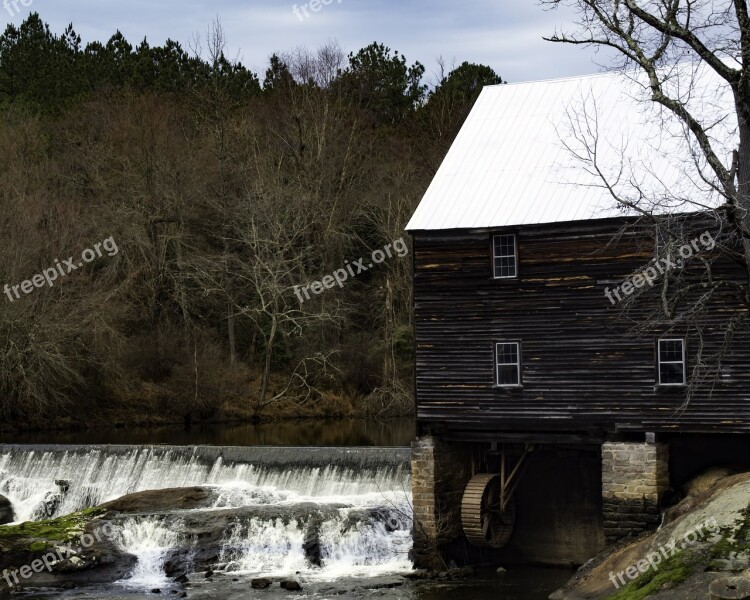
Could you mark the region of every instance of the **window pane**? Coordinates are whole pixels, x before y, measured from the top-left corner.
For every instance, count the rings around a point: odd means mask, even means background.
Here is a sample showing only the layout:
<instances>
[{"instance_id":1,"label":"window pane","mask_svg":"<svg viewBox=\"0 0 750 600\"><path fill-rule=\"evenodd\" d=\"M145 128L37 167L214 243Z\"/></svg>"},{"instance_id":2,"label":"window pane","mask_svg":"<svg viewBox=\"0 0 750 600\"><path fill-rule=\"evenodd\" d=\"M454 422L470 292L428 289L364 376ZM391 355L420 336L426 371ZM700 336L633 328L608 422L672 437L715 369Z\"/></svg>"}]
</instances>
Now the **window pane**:
<instances>
[{"instance_id":1,"label":"window pane","mask_svg":"<svg viewBox=\"0 0 750 600\"><path fill-rule=\"evenodd\" d=\"M516 243L514 235L498 235L493 237L494 257L494 277L516 277Z\"/></svg>"},{"instance_id":2,"label":"window pane","mask_svg":"<svg viewBox=\"0 0 750 600\"><path fill-rule=\"evenodd\" d=\"M659 357L662 362L677 361L681 362L683 359L683 342L680 340L670 340L666 341L660 341L660 355Z\"/></svg>"},{"instance_id":3,"label":"window pane","mask_svg":"<svg viewBox=\"0 0 750 600\"><path fill-rule=\"evenodd\" d=\"M497 359L498 364L517 364L518 360L518 348L516 343L509 343L507 344L498 344L497 349L498 354Z\"/></svg>"},{"instance_id":4,"label":"window pane","mask_svg":"<svg viewBox=\"0 0 750 600\"><path fill-rule=\"evenodd\" d=\"M504 365L498 367L498 385L519 385L518 374L518 369L516 365Z\"/></svg>"},{"instance_id":5,"label":"window pane","mask_svg":"<svg viewBox=\"0 0 750 600\"><path fill-rule=\"evenodd\" d=\"M515 254L515 243L513 235L503 235L499 236L495 236L495 252L496 256L507 256Z\"/></svg>"},{"instance_id":6,"label":"window pane","mask_svg":"<svg viewBox=\"0 0 750 600\"><path fill-rule=\"evenodd\" d=\"M496 346L497 380L497 385L520 385L520 375L519 371L520 363L520 348L518 343L498 343Z\"/></svg>"},{"instance_id":7,"label":"window pane","mask_svg":"<svg viewBox=\"0 0 750 600\"><path fill-rule=\"evenodd\" d=\"M685 380L684 377L684 365L681 363L669 363L660 365L660 384L683 384Z\"/></svg>"},{"instance_id":8,"label":"window pane","mask_svg":"<svg viewBox=\"0 0 750 600\"><path fill-rule=\"evenodd\" d=\"M514 257L501 257L495 259L495 277L511 277L515 276L515 261Z\"/></svg>"}]
</instances>

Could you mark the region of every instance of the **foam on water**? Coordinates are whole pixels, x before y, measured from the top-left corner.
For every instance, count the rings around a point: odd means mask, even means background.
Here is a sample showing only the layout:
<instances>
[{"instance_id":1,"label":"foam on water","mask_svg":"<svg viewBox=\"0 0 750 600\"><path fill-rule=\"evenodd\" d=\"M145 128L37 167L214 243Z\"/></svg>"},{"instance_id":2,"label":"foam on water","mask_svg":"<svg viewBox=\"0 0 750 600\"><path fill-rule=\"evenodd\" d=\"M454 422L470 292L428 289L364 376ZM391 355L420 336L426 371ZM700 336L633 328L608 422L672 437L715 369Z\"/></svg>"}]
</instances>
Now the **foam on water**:
<instances>
[{"instance_id":1,"label":"foam on water","mask_svg":"<svg viewBox=\"0 0 750 600\"><path fill-rule=\"evenodd\" d=\"M62 515L95 506L137 491L196 486L218 486L224 494L217 505L236 506L295 501L305 498L320 502L342 502L368 495L375 496L408 488L409 475L407 467L390 465L372 469L343 466L302 466L287 468L259 465L226 463L220 458L208 463L196 455L179 451L157 451L147 448L138 448L126 453L109 453L98 448L85 452L0 452L0 494L5 495L13 505L17 521L35 520ZM57 481L67 481L70 486L66 494L60 498Z\"/></svg>"},{"instance_id":2,"label":"foam on water","mask_svg":"<svg viewBox=\"0 0 750 600\"><path fill-rule=\"evenodd\" d=\"M181 543L180 536L172 528L167 526L161 518L132 518L123 522L118 529L114 539L115 543L121 551L133 555L137 558L137 562L133 570L124 578L116 583L128 587L139 588L157 588L167 586L171 583L164 573L164 565L170 550L176 547Z\"/></svg>"},{"instance_id":3,"label":"foam on water","mask_svg":"<svg viewBox=\"0 0 750 600\"><path fill-rule=\"evenodd\" d=\"M12 501L17 521L64 515L139 491L208 485L216 491L213 510L269 505L293 507L304 502L321 506L320 514L283 519L237 519L225 532L220 551L219 568L229 572L271 576L292 576L298 572L303 578L328 580L349 576L363 577L410 570L411 528L410 476L407 465L387 461L364 468L355 464L304 465L226 463L220 458L208 461L191 452L138 448L125 452L108 452L98 447L86 451L46 451L0 452L0 493ZM180 514L131 518L117 524L116 543L121 550L137 557L137 567L119 584L141 588L165 587L168 583L163 566L172 549L189 547L195 543L180 527ZM311 565L304 551L312 529L322 565Z\"/></svg>"}]
</instances>

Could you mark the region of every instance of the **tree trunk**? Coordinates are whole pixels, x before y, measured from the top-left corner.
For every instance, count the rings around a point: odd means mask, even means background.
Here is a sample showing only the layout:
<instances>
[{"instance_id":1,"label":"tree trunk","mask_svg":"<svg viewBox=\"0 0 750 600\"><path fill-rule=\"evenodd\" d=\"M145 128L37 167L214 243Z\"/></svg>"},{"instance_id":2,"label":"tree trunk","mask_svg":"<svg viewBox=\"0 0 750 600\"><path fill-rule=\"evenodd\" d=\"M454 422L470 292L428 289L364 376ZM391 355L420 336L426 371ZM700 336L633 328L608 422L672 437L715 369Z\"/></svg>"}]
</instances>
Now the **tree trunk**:
<instances>
[{"instance_id":1,"label":"tree trunk","mask_svg":"<svg viewBox=\"0 0 750 600\"><path fill-rule=\"evenodd\" d=\"M750 232L750 124L743 116L743 111L738 111L740 139L737 176L738 204L738 213L737 218L742 220L742 227L744 231L741 231L746 269L748 276L746 291L746 300L750 306L750 239L747 232Z\"/></svg>"},{"instance_id":2,"label":"tree trunk","mask_svg":"<svg viewBox=\"0 0 750 600\"><path fill-rule=\"evenodd\" d=\"M229 301L228 306L228 318L227 322L228 330L228 337L230 360L230 365L234 367L236 360L236 350L235 327L235 317L232 304Z\"/></svg>"},{"instance_id":3,"label":"tree trunk","mask_svg":"<svg viewBox=\"0 0 750 600\"><path fill-rule=\"evenodd\" d=\"M387 386L392 384L396 377L394 350L394 340L395 318L393 307L393 287L391 274L389 271L386 275L385 313L384 324L384 358L383 385Z\"/></svg>"},{"instance_id":4,"label":"tree trunk","mask_svg":"<svg viewBox=\"0 0 750 600\"><path fill-rule=\"evenodd\" d=\"M277 320L275 314L272 319L272 324L266 348L266 357L261 392L259 400L259 405L263 407L267 393L270 376L272 357L273 342L274 342L277 329Z\"/></svg>"}]
</instances>

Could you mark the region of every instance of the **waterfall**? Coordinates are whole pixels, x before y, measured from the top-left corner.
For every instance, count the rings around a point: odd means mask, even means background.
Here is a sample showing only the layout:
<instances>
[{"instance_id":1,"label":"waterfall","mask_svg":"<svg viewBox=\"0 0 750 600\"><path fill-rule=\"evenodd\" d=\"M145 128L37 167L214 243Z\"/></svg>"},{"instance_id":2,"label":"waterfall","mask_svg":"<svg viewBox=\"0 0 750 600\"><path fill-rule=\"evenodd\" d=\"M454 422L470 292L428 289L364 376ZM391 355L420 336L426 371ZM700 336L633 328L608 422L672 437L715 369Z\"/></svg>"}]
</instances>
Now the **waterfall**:
<instances>
[{"instance_id":1,"label":"waterfall","mask_svg":"<svg viewBox=\"0 0 750 600\"><path fill-rule=\"evenodd\" d=\"M240 576L299 576L303 578L330 580L348 576L362 577L410 570L412 519L408 451L393 449L218 449L141 447L11 448L0 446L0 493L12 502L18 522L58 516L107 502L137 491L200 486L213 490L211 506L151 516L123 516L114 521L116 547L138 559L135 567L119 584L142 589L168 586L164 565L171 555L187 555L202 543L195 531L211 521L217 539L211 542L218 552L215 569Z\"/></svg>"},{"instance_id":2,"label":"waterfall","mask_svg":"<svg viewBox=\"0 0 750 600\"><path fill-rule=\"evenodd\" d=\"M261 521L253 518L247 525L236 524L224 544L219 560L224 563L224 570L272 576L276 575L293 574L307 569L307 560L303 549L304 531L297 522L284 523L279 519L272 521Z\"/></svg>"},{"instance_id":3,"label":"waterfall","mask_svg":"<svg viewBox=\"0 0 750 600\"><path fill-rule=\"evenodd\" d=\"M315 518L301 522L293 520L286 523L279 519L263 521L254 518L247 524L236 524L224 542L220 558L220 565L223 570L269 577L298 573L308 578L330 580L348 576L373 576L378 574L408 571L412 566L408 555L412 547L410 506L406 503L402 506L390 509L381 507L363 516L361 507L338 509L334 515L319 523ZM320 548L320 565L311 563L304 547L311 540Z\"/></svg>"},{"instance_id":4,"label":"waterfall","mask_svg":"<svg viewBox=\"0 0 750 600\"><path fill-rule=\"evenodd\" d=\"M170 527L166 526L162 519L156 518L131 518L121 524L114 539L115 543L121 551L134 555L137 559L137 563L133 571L125 578L117 582L127 587L142 588L155 588L169 585L169 581L164 572L164 563L170 550L178 545L180 541L179 535Z\"/></svg>"},{"instance_id":5,"label":"waterfall","mask_svg":"<svg viewBox=\"0 0 750 600\"><path fill-rule=\"evenodd\" d=\"M264 464L260 457L253 463L226 462L222 456L207 461L196 449L133 448L120 452L112 452L105 448L92 447L85 450L37 451L4 451L0 446L0 493L10 499L18 522L59 516L101 504L131 493L148 490L196 486L215 486L223 490L224 506L251 504L265 495L268 503L292 499L296 501L306 498L322 501L340 502L366 495L377 496L385 492L409 489L409 467L402 462L384 460L380 465L367 456L368 463L365 468L357 464L358 456L345 449L340 450L342 458L351 460L352 465L343 460L339 464L317 465L304 462L306 449L299 449L298 464L286 468L279 464ZM57 482L69 487L63 495Z\"/></svg>"}]
</instances>

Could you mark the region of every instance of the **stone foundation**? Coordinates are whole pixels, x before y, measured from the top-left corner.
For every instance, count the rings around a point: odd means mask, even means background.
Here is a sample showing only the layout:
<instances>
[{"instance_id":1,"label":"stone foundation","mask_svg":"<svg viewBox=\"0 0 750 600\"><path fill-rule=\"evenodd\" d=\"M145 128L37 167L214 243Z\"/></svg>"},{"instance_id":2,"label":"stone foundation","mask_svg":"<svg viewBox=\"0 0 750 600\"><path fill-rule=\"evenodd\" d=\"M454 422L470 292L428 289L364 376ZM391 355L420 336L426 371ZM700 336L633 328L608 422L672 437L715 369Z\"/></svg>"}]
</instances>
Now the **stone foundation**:
<instances>
[{"instance_id":1,"label":"stone foundation","mask_svg":"<svg viewBox=\"0 0 750 600\"><path fill-rule=\"evenodd\" d=\"M660 521L660 503L662 496L669 488L668 444L630 443L605 443L602 447L602 484L604 531L607 541L611 543L629 535L636 535L645 530L656 527Z\"/></svg>"},{"instance_id":2,"label":"stone foundation","mask_svg":"<svg viewBox=\"0 0 750 600\"><path fill-rule=\"evenodd\" d=\"M471 457L466 445L453 445L430 436L423 436L412 444L412 484L414 519L414 560L418 567L444 569L439 548L462 535L460 511L463 492L471 476Z\"/></svg>"}]
</instances>

